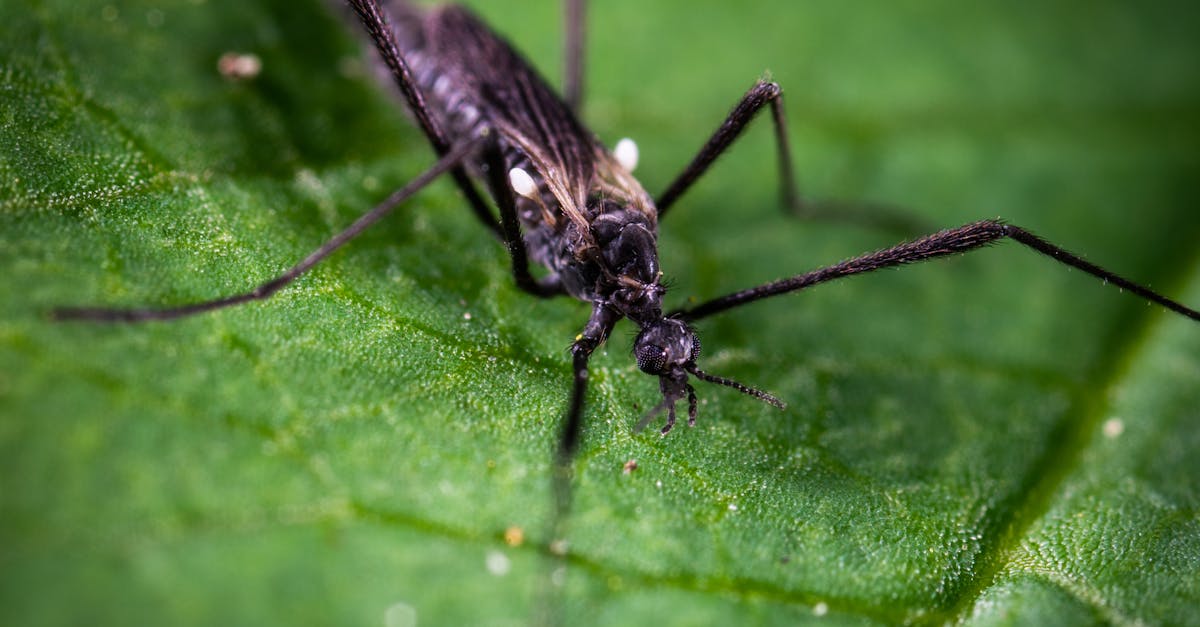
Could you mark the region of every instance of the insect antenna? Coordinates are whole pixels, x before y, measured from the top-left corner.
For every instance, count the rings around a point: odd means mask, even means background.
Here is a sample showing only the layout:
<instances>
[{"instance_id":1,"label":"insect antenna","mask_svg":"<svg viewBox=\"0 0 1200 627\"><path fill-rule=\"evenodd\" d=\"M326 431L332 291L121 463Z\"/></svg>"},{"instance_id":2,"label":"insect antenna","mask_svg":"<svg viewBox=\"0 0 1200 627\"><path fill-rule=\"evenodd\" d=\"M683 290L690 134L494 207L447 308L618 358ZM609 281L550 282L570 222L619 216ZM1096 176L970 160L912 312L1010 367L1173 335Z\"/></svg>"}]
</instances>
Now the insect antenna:
<instances>
[{"instance_id":1,"label":"insect antenna","mask_svg":"<svg viewBox=\"0 0 1200 627\"><path fill-rule=\"evenodd\" d=\"M694 366L686 367L689 373L704 381L730 387L774 406L780 409L786 409L786 403L768 393L745 385L733 380L708 373L701 370Z\"/></svg>"},{"instance_id":2,"label":"insect antenna","mask_svg":"<svg viewBox=\"0 0 1200 627\"><path fill-rule=\"evenodd\" d=\"M687 372L704 381L730 387L781 409L785 409L786 405L783 401L768 393L745 385L733 380L708 373L692 365L686 367ZM681 399L677 396L665 395L662 401L645 414L634 427L634 433L644 430L654 418L665 410L668 411L668 421L661 431L664 435L670 431L676 422L675 403ZM689 384L685 384L688 403L688 426L694 426L698 408L698 401L694 388Z\"/></svg>"}]
</instances>

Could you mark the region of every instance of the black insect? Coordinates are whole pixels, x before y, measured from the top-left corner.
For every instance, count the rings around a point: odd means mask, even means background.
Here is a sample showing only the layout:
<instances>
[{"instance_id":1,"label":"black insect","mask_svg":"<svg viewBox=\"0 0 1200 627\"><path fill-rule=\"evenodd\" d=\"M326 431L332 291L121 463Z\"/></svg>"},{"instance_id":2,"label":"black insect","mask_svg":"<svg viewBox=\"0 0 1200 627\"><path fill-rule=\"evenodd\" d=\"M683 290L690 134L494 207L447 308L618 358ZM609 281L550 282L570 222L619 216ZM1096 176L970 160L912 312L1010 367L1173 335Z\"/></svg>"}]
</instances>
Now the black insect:
<instances>
[{"instance_id":1,"label":"black insect","mask_svg":"<svg viewBox=\"0 0 1200 627\"><path fill-rule=\"evenodd\" d=\"M632 347L639 369L658 378L662 399L638 422L638 429L665 411L664 435L677 423L677 403L686 399L688 424L695 424L698 402L691 378L727 386L781 408L784 403L767 393L700 369L700 346L692 322L752 302L856 274L970 251L1007 238L1199 322L1200 313L1088 262L1019 227L995 219L974 222L796 276L742 290L689 307L664 312L664 287L656 247L659 220L766 106L771 108L786 206L803 210L794 182L779 85L761 80L748 90L704 146L662 194L653 199L630 173L637 151L628 143L611 152L579 122L575 110L580 99L582 0L568 1L568 52L565 96L557 95L518 53L466 9L452 5L423 11L399 0L388 3L387 11L375 0L348 0L419 125L439 156L435 165L389 197L291 269L248 292L216 300L163 309L62 308L53 313L57 319L123 322L171 319L270 297L438 177L449 172L480 221L508 246L516 286L538 297L568 295L593 305L590 318L572 345L573 383L558 445L559 495L563 498L562 480L579 444L585 405L589 355L608 338L616 323L626 317L640 329ZM474 184L481 180L499 211L498 220ZM530 271L531 260L549 269L539 280Z\"/></svg>"}]
</instances>

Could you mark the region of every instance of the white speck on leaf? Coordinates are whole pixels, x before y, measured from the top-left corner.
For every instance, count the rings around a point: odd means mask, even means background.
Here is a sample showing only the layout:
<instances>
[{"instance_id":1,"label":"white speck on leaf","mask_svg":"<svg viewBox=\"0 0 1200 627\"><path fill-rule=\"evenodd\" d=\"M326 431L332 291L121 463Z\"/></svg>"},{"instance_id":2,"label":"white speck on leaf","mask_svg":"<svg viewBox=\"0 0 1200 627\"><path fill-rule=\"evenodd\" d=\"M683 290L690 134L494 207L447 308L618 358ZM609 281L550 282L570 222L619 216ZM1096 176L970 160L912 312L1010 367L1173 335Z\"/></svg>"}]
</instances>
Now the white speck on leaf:
<instances>
[{"instance_id":1,"label":"white speck on leaf","mask_svg":"<svg viewBox=\"0 0 1200 627\"><path fill-rule=\"evenodd\" d=\"M397 602L385 610L384 617L384 623L385 627L416 627L417 623L417 613L414 607L404 602Z\"/></svg>"},{"instance_id":2,"label":"white speck on leaf","mask_svg":"<svg viewBox=\"0 0 1200 627\"><path fill-rule=\"evenodd\" d=\"M503 553L499 551L489 551L485 559L486 567L489 573L496 576L503 576L508 574L511 570L511 560Z\"/></svg>"}]
</instances>

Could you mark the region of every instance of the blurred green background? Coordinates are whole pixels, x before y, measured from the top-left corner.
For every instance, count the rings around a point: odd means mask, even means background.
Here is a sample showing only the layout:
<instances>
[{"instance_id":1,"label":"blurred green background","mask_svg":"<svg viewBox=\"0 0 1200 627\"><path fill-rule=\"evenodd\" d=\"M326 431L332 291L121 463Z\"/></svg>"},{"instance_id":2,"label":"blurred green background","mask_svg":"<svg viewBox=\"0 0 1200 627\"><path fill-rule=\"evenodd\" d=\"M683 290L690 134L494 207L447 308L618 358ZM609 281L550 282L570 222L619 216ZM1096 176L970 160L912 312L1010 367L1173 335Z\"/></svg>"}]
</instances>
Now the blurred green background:
<instances>
[{"instance_id":1,"label":"blurred green background","mask_svg":"<svg viewBox=\"0 0 1200 627\"><path fill-rule=\"evenodd\" d=\"M0 6L0 624L106 624L525 625L543 582L550 453L568 388L568 345L588 315L585 304L533 300L512 287L503 250L476 223L445 181L271 301L172 323L122 327L45 323L43 313L55 304L169 304L237 292L284 269L431 162L431 152L389 95L365 77L356 34L318 1L14 2ZM703 322L704 368L770 391L790 403L783 413L725 389L703 384L700 423L664 438L630 429L658 392L627 355L632 329L623 325L596 359L584 449L578 463L567 584L552 592L569 624L1026 623L1200 624L1200 328L1009 243L963 258L840 282ZM1187 2L759 2L610 0L591 7L586 118L606 144L628 134L641 144L639 175L652 193L663 189L753 80L767 73L783 85L801 183L811 195L892 203L938 228L998 215L1195 306L1200 303L1200 216L1194 197L1200 163L1200 11ZM662 260L677 299L712 296L891 244L898 236L869 228L788 220L779 212L770 129L764 118L677 207L662 227ZM552 79L560 73L558 3L472 2ZM258 79L236 84L219 77L215 60L226 51L255 52L264 63ZM503 536L514 527L526 536L515 548Z\"/></svg>"}]
</instances>

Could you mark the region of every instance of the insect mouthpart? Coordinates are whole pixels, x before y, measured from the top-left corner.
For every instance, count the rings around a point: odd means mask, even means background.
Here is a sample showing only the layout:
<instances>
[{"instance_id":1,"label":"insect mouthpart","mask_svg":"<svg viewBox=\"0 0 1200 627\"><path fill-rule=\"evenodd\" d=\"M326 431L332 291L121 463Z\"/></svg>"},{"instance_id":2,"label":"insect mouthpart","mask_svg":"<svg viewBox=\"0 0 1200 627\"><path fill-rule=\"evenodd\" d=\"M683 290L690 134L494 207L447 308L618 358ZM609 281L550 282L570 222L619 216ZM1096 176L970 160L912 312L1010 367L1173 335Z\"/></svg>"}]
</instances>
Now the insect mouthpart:
<instances>
[{"instance_id":1,"label":"insect mouthpart","mask_svg":"<svg viewBox=\"0 0 1200 627\"><path fill-rule=\"evenodd\" d=\"M675 405L686 396L688 403L688 426L695 426L698 409L698 400L694 388L688 381L689 374L707 382L725 385L782 409L786 406L781 400L767 393L744 385L738 382L704 372L697 367L696 360L700 352L700 342L693 329L680 319L663 318L644 327L635 340L634 351L639 369L646 373L658 376L663 400L641 418L635 427L635 433L643 430L655 416L666 410L668 414L667 421L661 431L664 436L672 429L677 419Z\"/></svg>"},{"instance_id":2,"label":"insect mouthpart","mask_svg":"<svg viewBox=\"0 0 1200 627\"><path fill-rule=\"evenodd\" d=\"M661 300L667 289L656 279L652 282L644 282L630 276L621 276L614 279L618 287L613 292L610 298L610 304L625 316L637 323L644 326L648 320L651 325L658 320L662 319Z\"/></svg>"}]
</instances>

